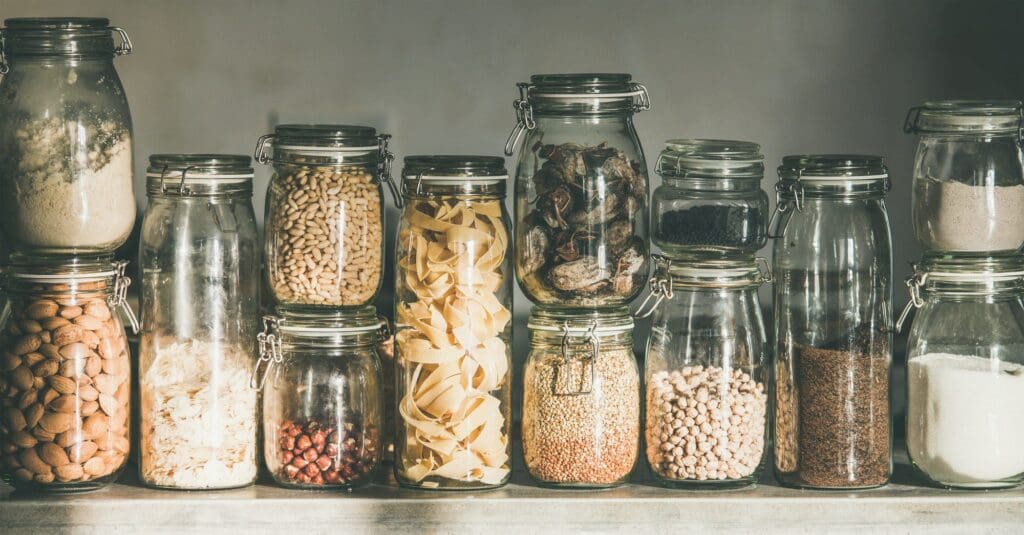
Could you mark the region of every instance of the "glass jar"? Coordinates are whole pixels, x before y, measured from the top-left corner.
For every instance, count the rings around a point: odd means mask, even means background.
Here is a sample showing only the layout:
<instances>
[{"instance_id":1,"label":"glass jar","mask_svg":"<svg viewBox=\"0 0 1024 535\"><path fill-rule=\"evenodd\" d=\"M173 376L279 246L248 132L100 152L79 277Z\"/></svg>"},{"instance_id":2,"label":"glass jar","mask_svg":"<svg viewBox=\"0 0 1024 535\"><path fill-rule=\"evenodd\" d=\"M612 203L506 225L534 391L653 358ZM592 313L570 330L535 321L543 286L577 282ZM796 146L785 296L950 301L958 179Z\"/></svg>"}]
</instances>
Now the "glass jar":
<instances>
[{"instance_id":1,"label":"glass jar","mask_svg":"<svg viewBox=\"0 0 1024 535\"><path fill-rule=\"evenodd\" d=\"M283 486L306 489L351 488L365 484L372 480L380 463L383 416L380 364L376 354L379 332L383 325L372 306L344 313L286 314L265 319L266 327L260 338L260 359L265 365L254 370L254 383L263 393L263 451L267 468L274 480Z\"/></svg>"},{"instance_id":2,"label":"glass jar","mask_svg":"<svg viewBox=\"0 0 1024 535\"><path fill-rule=\"evenodd\" d=\"M516 276L523 291L533 303L550 307L585 309L619 307L630 303L642 290L649 269L647 164L633 123L633 114L651 107L646 89L627 74L558 74L531 76L531 83L519 83L520 99L514 102L519 121L506 146L506 154L512 156L517 141L523 137L518 149L515 189L516 245Z\"/></svg>"},{"instance_id":3,"label":"glass jar","mask_svg":"<svg viewBox=\"0 0 1024 535\"><path fill-rule=\"evenodd\" d=\"M913 216L916 237L926 256L949 254L979 256L1018 254L1024 244L1024 170L1021 159L1022 108L1020 101L936 101L912 108L908 114L905 131L920 134L914 165Z\"/></svg>"},{"instance_id":4,"label":"glass jar","mask_svg":"<svg viewBox=\"0 0 1024 535\"><path fill-rule=\"evenodd\" d=\"M760 184L765 170L759 144L742 141L691 139L668 140L657 161L657 171L663 181L652 196L653 243L674 258L708 258L712 257L748 259L765 245L768 199Z\"/></svg>"},{"instance_id":5,"label":"glass jar","mask_svg":"<svg viewBox=\"0 0 1024 535\"><path fill-rule=\"evenodd\" d=\"M141 416L139 473L143 483L152 487L182 489L212 489L240 487L254 483L257 473L257 394L248 385L254 361L259 317L259 244L252 200L253 171L249 156L202 154L151 155L147 184L149 202L140 236L140 261L143 283L141 296L143 325L139 353L139 372Z\"/></svg>"},{"instance_id":6,"label":"glass jar","mask_svg":"<svg viewBox=\"0 0 1024 535\"><path fill-rule=\"evenodd\" d=\"M0 115L0 155L0 222L14 252L24 256L39 257L50 255L109 255L126 241L134 225L136 212L132 172L132 124L125 93L113 64L114 57L131 53L132 47L126 33L102 18L9 18L0 32ZM121 44L116 44L112 34L117 33Z\"/></svg>"},{"instance_id":7,"label":"glass jar","mask_svg":"<svg viewBox=\"0 0 1024 535\"><path fill-rule=\"evenodd\" d=\"M504 485L510 476L510 371L512 302L509 221L504 205L506 174L503 158L479 156L410 156L405 159L403 186L406 202L397 237L395 370L399 425L396 433L395 476L403 486L437 489L482 489Z\"/></svg>"},{"instance_id":8,"label":"glass jar","mask_svg":"<svg viewBox=\"0 0 1024 535\"><path fill-rule=\"evenodd\" d=\"M764 465L768 431L769 360L766 336L757 289L771 279L766 260L710 260L676 263L664 257L656 257L656 272L650 286L654 301L651 331L645 361L647 459L653 473L662 484L675 488L709 489L738 487L757 483Z\"/></svg>"},{"instance_id":9,"label":"glass jar","mask_svg":"<svg viewBox=\"0 0 1024 535\"><path fill-rule=\"evenodd\" d=\"M909 456L917 471L934 483L947 487L980 489L1014 487L1024 482L1024 260L1014 258L925 260L908 281L911 298L902 320L913 307L919 308L908 339L908 397L906 438Z\"/></svg>"},{"instance_id":10,"label":"glass jar","mask_svg":"<svg viewBox=\"0 0 1024 535\"><path fill-rule=\"evenodd\" d=\"M779 169L778 204L769 233L774 239L775 377L775 472L784 485L811 488L850 489L876 487L888 483L892 471L889 390L892 336L891 289L891 235L885 201L890 184L883 159L876 156L826 155L818 156L787 156Z\"/></svg>"},{"instance_id":11,"label":"glass jar","mask_svg":"<svg viewBox=\"0 0 1024 535\"><path fill-rule=\"evenodd\" d=\"M255 156L259 163L273 162L274 172L267 194L265 224L265 249L268 283L279 309L307 310L363 307L372 302L380 288L383 269L384 223L381 183L386 181L397 200L398 196L390 177L392 155L387 148L390 137L370 127L341 125L277 125L275 133L260 137Z\"/></svg>"},{"instance_id":12,"label":"glass jar","mask_svg":"<svg viewBox=\"0 0 1024 535\"><path fill-rule=\"evenodd\" d=\"M4 312L0 337L0 395L0 455L3 479L19 489L59 492L94 490L112 483L124 468L129 452L131 365L124 328L118 314L120 308L134 320L124 300L130 280L124 276L125 262L79 262L41 265L12 265L6 273L7 308Z\"/></svg>"},{"instance_id":13,"label":"glass jar","mask_svg":"<svg viewBox=\"0 0 1024 535\"><path fill-rule=\"evenodd\" d=\"M640 380L632 345L633 321L627 308L586 313L543 309L538 307L533 310L529 322L531 347L525 367L522 419L522 440L525 462L529 474L542 485L556 487L607 488L625 483L634 467L638 456L640 435Z\"/></svg>"}]
</instances>

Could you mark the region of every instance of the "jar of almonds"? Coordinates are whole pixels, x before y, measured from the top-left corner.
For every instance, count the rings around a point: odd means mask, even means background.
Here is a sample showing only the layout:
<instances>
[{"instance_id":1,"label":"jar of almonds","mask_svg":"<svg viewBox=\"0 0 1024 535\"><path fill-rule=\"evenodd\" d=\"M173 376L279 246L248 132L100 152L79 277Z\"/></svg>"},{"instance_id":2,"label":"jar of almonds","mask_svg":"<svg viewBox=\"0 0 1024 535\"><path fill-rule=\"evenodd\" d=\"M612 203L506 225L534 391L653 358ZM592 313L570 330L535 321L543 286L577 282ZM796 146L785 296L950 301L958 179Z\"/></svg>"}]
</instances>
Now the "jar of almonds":
<instances>
[{"instance_id":1,"label":"jar of almonds","mask_svg":"<svg viewBox=\"0 0 1024 535\"><path fill-rule=\"evenodd\" d=\"M278 125L274 133L260 137L255 156L260 163L273 163L274 171L267 195L265 225L265 249L268 283L277 306L299 311L329 308L359 308L372 302L380 289L383 267L384 225L381 183L388 183L397 202L399 197L390 176L390 164L394 157L387 149L389 135L379 134L372 127L341 125Z\"/></svg>"},{"instance_id":2,"label":"jar of almonds","mask_svg":"<svg viewBox=\"0 0 1024 535\"><path fill-rule=\"evenodd\" d=\"M0 473L17 488L53 492L68 492L98 489L114 481L124 467L129 451L130 361L125 332L118 313L121 308L135 321L124 301L129 281L123 274L126 264L106 261L42 266L11 266L5 277L10 309L0 334Z\"/></svg>"},{"instance_id":3,"label":"jar of almonds","mask_svg":"<svg viewBox=\"0 0 1024 535\"><path fill-rule=\"evenodd\" d=\"M265 318L265 330L259 337L261 358L253 374L253 386L262 389L264 457L268 471L279 485L302 489L352 488L370 482L379 467L382 453L383 397L381 386L381 365L376 353L379 336L385 326L372 306L343 313L302 313L286 312L279 316Z\"/></svg>"}]
</instances>

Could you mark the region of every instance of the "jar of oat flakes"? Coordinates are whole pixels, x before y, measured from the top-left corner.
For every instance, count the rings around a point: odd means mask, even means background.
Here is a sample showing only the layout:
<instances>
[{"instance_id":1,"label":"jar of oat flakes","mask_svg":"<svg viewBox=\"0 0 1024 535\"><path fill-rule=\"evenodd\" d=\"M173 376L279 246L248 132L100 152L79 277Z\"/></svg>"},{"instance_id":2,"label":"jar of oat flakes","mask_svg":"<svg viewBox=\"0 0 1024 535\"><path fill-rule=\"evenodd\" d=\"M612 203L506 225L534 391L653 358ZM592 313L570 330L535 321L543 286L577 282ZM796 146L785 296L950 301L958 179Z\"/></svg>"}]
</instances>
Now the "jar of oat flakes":
<instances>
[{"instance_id":1,"label":"jar of oat flakes","mask_svg":"<svg viewBox=\"0 0 1024 535\"><path fill-rule=\"evenodd\" d=\"M524 371L524 385L522 419L522 438L526 467L532 477L544 486L599 488L613 487L626 482L637 460L640 440L640 378L632 347L634 322L627 309L575 313L535 307L529 321L531 347Z\"/></svg>"},{"instance_id":2,"label":"jar of oat flakes","mask_svg":"<svg viewBox=\"0 0 1024 535\"><path fill-rule=\"evenodd\" d=\"M288 309L357 308L369 304L379 292L383 268L384 229L382 183L388 183L397 201L398 196L390 177L390 166L393 156L387 149L389 137L367 126L290 124L278 126L273 134L261 136L256 149L257 162L274 164L274 172L267 195L265 223L265 260L269 286L278 307Z\"/></svg>"}]
</instances>

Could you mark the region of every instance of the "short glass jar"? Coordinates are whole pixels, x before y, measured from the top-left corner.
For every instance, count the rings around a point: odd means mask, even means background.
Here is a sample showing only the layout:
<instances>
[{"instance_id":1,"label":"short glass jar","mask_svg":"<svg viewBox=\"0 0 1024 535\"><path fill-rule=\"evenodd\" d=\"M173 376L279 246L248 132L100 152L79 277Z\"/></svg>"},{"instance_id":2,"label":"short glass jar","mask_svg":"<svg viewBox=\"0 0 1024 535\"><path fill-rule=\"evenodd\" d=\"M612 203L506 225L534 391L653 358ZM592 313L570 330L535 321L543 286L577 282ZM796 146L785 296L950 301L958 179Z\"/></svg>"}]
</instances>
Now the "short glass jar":
<instances>
[{"instance_id":1,"label":"short glass jar","mask_svg":"<svg viewBox=\"0 0 1024 535\"><path fill-rule=\"evenodd\" d=\"M395 296L396 335L395 339L397 412L400 423L396 433L395 476L402 486L435 489L483 489L505 485L510 475L512 269L509 233L510 224L504 202L507 177L503 158L482 156L410 156L405 159L403 186L406 202L397 237Z\"/></svg>"},{"instance_id":2,"label":"short glass jar","mask_svg":"<svg viewBox=\"0 0 1024 535\"><path fill-rule=\"evenodd\" d=\"M249 156L208 154L168 154L151 156L147 182L149 205L144 217L140 239L142 326L138 357L141 418L139 472L141 481L148 486L177 489L214 489L239 487L253 483L257 475L257 395L249 386L250 371L254 363L259 316L259 243L252 199L253 170Z\"/></svg>"},{"instance_id":3,"label":"short glass jar","mask_svg":"<svg viewBox=\"0 0 1024 535\"><path fill-rule=\"evenodd\" d=\"M645 362L647 459L655 478L668 487L698 489L733 488L757 483L764 466L768 442L770 361L757 288L772 279L764 259L742 261L722 260L675 262L664 257L656 257L656 270L650 285L654 308Z\"/></svg>"},{"instance_id":4,"label":"short glass jar","mask_svg":"<svg viewBox=\"0 0 1024 535\"><path fill-rule=\"evenodd\" d=\"M693 139L668 140L658 159L656 170L662 179L662 185L655 189L652 198L652 242L673 258L727 258L748 259L766 244L768 198L760 185L764 172L763 155L758 144L744 141Z\"/></svg>"},{"instance_id":5,"label":"short glass jar","mask_svg":"<svg viewBox=\"0 0 1024 535\"><path fill-rule=\"evenodd\" d=\"M515 186L516 248L516 276L522 290L531 301L542 306L572 309L617 308L628 304L641 293L649 269L647 165L633 121L634 113L650 108L647 90L627 74L556 74L531 76L531 82L519 84L521 98L514 103L519 121L506 146L506 154L511 156L519 138Z\"/></svg>"},{"instance_id":6,"label":"short glass jar","mask_svg":"<svg viewBox=\"0 0 1024 535\"><path fill-rule=\"evenodd\" d=\"M632 346L634 322L627 308L587 313L538 308L533 310L528 324L531 346L525 367L522 418L522 440L526 467L530 475L543 486L589 488L605 488L625 484L636 463L640 438L640 378Z\"/></svg>"},{"instance_id":7,"label":"short glass jar","mask_svg":"<svg viewBox=\"0 0 1024 535\"><path fill-rule=\"evenodd\" d=\"M769 232L774 239L773 253L775 340L775 473L783 485L805 488L858 489L886 485L892 473L892 442L889 382L892 357L892 240L885 198L891 186L882 157L858 155L786 156L779 168L778 203Z\"/></svg>"},{"instance_id":8,"label":"short glass jar","mask_svg":"<svg viewBox=\"0 0 1024 535\"><path fill-rule=\"evenodd\" d=\"M132 47L124 30L110 26L106 18L18 18L5 20L0 39L0 147L0 222L15 254L29 257L110 255L127 240L135 222L136 208L133 185L132 123L126 96L112 59L131 53ZM114 34L118 35L121 43L115 43Z\"/></svg>"},{"instance_id":9,"label":"short glass jar","mask_svg":"<svg viewBox=\"0 0 1024 535\"><path fill-rule=\"evenodd\" d=\"M397 199L397 192L390 177L392 155L387 148L390 137L370 127L342 125L291 125L277 125L275 133L260 137L256 150L256 160L260 163L272 162L274 169L266 199L265 261L269 287L279 309L307 310L362 307L373 301L380 289L383 270L384 229L382 183L387 183Z\"/></svg>"},{"instance_id":10,"label":"short glass jar","mask_svg":"<svg viewBox=\"0 0 1024 535\"><path fill-rule=\"evenodd\" d=\"M914 165L913 216L916 237L926 256L950 255L969 256L1016 255L1024 245L1024 169L1021 156L1022 119L1024 112L1020 101L935 101L910 109L904 131L920 134Z\"/></svg>"},{"instance_id":11,"label":"short glass jar","mask_svg":"<svg viewBox=\"0 0 1024 535\"><path fill-rule=\"evenodd\" d=\"M124 276L126 262L112 263L108 261L37 265L12 265L5 274L9 311L4 317L0 339L0 404L3 408L0 423L0 462L3 479L20 489L54 492L73 492L100 489L117 479L129 456L131 365L125 332L118 313L122 311L135 322L125 298L130 280Z\"/></svg>"},{"instance_id":12,"label":"short glass jar","mask_svg":"<svg viewBox=\"0 0 1024 535\"><path fill-rule=\"evenodd\" d=\"M371 482L378 468L382 453L383 416L381 370L376 350L382 324L373 306L340 313L286 313L279 317L267 317L265 331L260 335L261 359L253 375L254 385L263 392L263 452L267 468L274 480L283 486L306 489L352 488Z\"/></svg>"},{"instance_id":13,"label":"short glass jar","mask_svg":"<svg viewBox=\"0 0 1024 535\"><path fill-rule=\"evenodd\" d=\"M909 456L917 471L932 482L945 487L976 489L1008 488L1024 483L1024 262L1019 257L982 259L934 259L921 262L908 282L911 298L902 321L914 306L918 309L908 339L908 396L906 437Z\"/></svg>"}]
</instances>

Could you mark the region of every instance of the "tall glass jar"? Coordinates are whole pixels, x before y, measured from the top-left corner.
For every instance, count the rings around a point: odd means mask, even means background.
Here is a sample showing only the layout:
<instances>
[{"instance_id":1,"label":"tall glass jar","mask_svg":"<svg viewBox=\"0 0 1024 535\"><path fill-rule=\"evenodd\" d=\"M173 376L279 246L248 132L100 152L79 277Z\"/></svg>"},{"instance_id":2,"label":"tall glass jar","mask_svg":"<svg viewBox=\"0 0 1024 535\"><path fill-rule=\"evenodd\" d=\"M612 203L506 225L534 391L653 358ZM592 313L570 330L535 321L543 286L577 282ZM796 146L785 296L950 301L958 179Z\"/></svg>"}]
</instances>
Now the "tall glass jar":
<instances>
[{"instance_id":1,"label":"tall glass jar","mask_svg":"<svg viewBox=\"0 0 1024 535\"><path fill-rule=\"evenodd\" d=\"M905 131L920 134L914 165L913 218L916 237L926 256L947 254L981 256L1018 254L1024 244L1024 169L1021 157L1022 107L1020 101L936 101L912 108L908 114Z\"/></svg>"},{"instance_id":2,"label":"tall glass jar","mask_svg":"<svg viewBox=\"0 0 1024 535\"><path fill-rule=\"evenodd\" d=\"M586 309L619 307L630 303L641 291L648 274L649 250L647 227L648 178L645 158L633 122L633 114L650 108L647 90L627 74L559 74L531 76L531 82L519 84L521 98L514 103L519 121L506 146L506 154L511 156L519 138L515 186L516 242L516 276L523 291L533 303L550 307Z\"/></svg>"},{"instance_id":3,"label":"tall glass jar","mask_svg":"<svg viewBox=\"0 0 1024 535\"><path fill-rule=\"evenodd\" d=\"M637 461L640 436L640 378L633 350L633 320L627 308L587 313L538 308L534 309L529 322L531 346L525 367L522 418L522 439L526 467L532 477L542 485L556 487L599 488L613 487L626 482Z\"/></svg>"},{"instance_id":4,"label":"tall glass jar","mask_svg":"<svg viewBox=\"0 0 1024 535\"><path fill-rule=\"evenodd\" d=\"M129 454L131 366L124 328L119 317L120 310L130 313L124 300L130 280L123 275L127 263L79 262L11 266L6 275L7 307L3 314L0 342L0 455L2 478L17 488L53 492L69 492L99 489L114 481L122 470Z\"/></svg>"},{"instance_id":5,"label":"tall glass jar","mask_svg":"<svg viewBox=\"0 0 1024 535\"><path fill-rule=\"evenodd\" d=\"M410 156L405 159L403 186L406 202L397 237L395 297L396 337L395 342L397 415L395 476L403 486L439 489L478 489L502 486L510 476L510 371L512 302L509 221L504 205L506 176L503 158L480 156Z\"/></svg>"},{"instance_id":6,"label":"tall glass jar","mask_svg":"<svg viewBox=\"0 0 1024 535\"><path fill-rule=\"evenodd\" d=\"M881 156L823 155L819 156L787 156L779 168L778 205L770 231L774 241L775 377L775 472L784 485L812 488L853 489L886 485L892 472L889 391L892 331L891 294L891 233L884 199L891 185Z\"/></svg>"},{"instance_id":7,"label":"tall glass jar","mask_svg":"<svg viewBox=\"0 0 1024 535\"><path fill-rule=\"evenodd\" d=\"M658 159L656 170L664 182L652 193L652 242L672 257L748 259L766 244L766 235L768 199L760 184L764 173L763 157L758 144L744 141L693 139L668 140Z\"/></svg>"},{"instance_id":8,"label":"tall glass jar","mask_svg":"<svg viewBox=\"0 0 1024 535\"><path fill-rule=\"evenodd\" d=\"M147 173L148 204L140 239L140 262L143 280L141 299L143 327L139 353L141 416L139 473L143 483L156 488L209 489L241 487L256 481L257 393L249 387L259 321L259 245L252 201L252 168L249 156L202 154L152 155Z\"/></svg>"},{"instance_id":9,"label":"tall glass jar","mask_svg":"<svg viewBox=\"0 0 1024 535\"><path fill-rule=\"evenodd\" d=\"M383 326L372 306L344 313L286 314L279 317L267 317L265 331L260 336L261 366L254 371L254 385L263 391L263 451L267 469L276 482L284 486L305 489L350 488L369 483L381 461L383 416L380 363L376 354L379 332Z\"/></svg>"},{"instance_id":10,"label":"tall glass jar","mask_svg":"<svg viewBox=\"0 0 1024 535\"><path fill-rule=\"evenodd\" d=\"M770 279L766 261L709 260L675 263L663 257L657 259L650 290L655 303L645 362L647 460L656 478L664 485L676 488L710 489L738 487L757 483L763 469L768 435L768 397L770 372L767 342L757 288Z\"/></svg>"},{"instance_id":11,"label":"tall glass jar","mask_svg":"<svg viewBox=\"0 0 1024 535\"><path fill-rule=\"evenodd\" d=\"M936 484L948 487L982 489L1012 487L1024 483L1024 260L1015 258L927 260L918 266L915 275L908 280L911 297L908 307L919 307L908 340L908 397L906 438L909 456L917 471Z\"/></svg>"},{"instance_id":12,"label":"tall glass jar","mask_svg":"<svg viewBox=\"0 0 1024 535\"><path fill-rule=\"evenodd\" d=\"M279 309L307 310L363 307L373 301L380 289L383 270L384 231L382 182L386 182L398 196L390 177L392 155L387 148L390 137L370 127L341 125L291 125L276 126L275 133L261 137L256 148L256 160L261 163L273 162L274 172L267 195L265 223L265 249L268 284Z\"/></svg>"},{"instance_id":13,"label":"tall glass jar","mask_svg":"<svg viewBox=\"0 0 1024 535\"><path fill-rule=\"evenodd\" d=\"M25 256L70 255L107 256L126 241L134 225L136 210L132 176L132 124L126 96L112 58L130 53L132 48L126 33L102 18L7 18L0 33L0 109L0 155L0 222L14 252ZM115 45L114 33L121 41Z\"/></svg>"}]
</instances>

